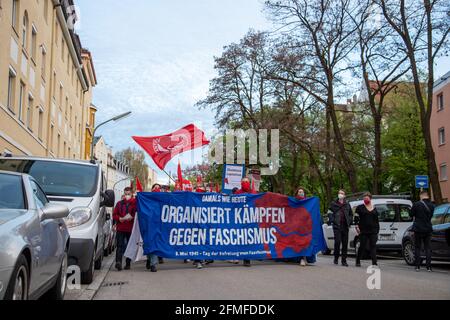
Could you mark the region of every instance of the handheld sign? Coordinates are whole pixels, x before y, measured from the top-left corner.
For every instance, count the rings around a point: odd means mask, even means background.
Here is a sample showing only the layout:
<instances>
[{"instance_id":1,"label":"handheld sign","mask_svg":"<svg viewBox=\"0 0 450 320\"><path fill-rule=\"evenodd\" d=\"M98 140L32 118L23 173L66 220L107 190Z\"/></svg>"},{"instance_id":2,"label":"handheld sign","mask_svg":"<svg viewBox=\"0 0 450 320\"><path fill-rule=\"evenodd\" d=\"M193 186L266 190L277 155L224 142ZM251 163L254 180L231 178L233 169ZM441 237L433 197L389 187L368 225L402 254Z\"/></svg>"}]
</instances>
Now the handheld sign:
<instances>
[{"instance_id":1,"label":"handheld sign","mask_svg":"<svg viewBox=\"0 0 450 320\"><path fill-rule=\"evenodd\" d=\"M222 192L229 194L231 193L234 188L241 188L241 181L245 175L245 166L243 165L224 165L223 174Z\"/></svg>"}]
</instances>

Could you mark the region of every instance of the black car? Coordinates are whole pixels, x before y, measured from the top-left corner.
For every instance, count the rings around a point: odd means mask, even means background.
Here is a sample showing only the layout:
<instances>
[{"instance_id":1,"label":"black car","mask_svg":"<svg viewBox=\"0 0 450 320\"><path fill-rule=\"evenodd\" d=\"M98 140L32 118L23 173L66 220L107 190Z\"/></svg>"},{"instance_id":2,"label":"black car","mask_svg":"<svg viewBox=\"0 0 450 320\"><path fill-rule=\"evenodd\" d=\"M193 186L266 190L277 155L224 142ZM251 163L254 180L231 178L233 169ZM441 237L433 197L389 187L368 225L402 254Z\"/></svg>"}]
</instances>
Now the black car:
<instances>
[{"instance_id":1,"label":"black car","mask_svg":"<svg viewBox=\"0 0 450 320\"><path fill-rule=\"evenodd\" d=\"M436 208L432 219L433 231L431 241L432 259L436 261L450 261L450 204L445 204ZM402 252L405 260L408 265L415 265L415 257L414 234L411 230L411 226L404 234L402 242ZM424 252L422 252L422 257L425 258Z\"/></svg>"}]
</instances>

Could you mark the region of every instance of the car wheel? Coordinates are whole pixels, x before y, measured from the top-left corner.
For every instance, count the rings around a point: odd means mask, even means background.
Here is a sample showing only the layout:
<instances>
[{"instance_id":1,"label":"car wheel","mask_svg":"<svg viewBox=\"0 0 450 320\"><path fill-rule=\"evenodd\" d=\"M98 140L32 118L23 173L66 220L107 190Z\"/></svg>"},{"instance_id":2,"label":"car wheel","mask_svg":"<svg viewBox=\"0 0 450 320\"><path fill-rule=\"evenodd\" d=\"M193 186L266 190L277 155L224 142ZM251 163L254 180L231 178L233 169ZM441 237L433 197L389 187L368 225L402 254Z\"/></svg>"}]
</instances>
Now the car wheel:
<instances>
[{"instance_id":1,"label":"car wheel","mask_svg":"<svg viewBox=\"0 0 450 320\"><path fill-rule=\"evenodd\" d=\"M81 273L81 280L82 284L86 284L88 285L92 283L93 281L94 272L95 258L96 253L94 249L94 251L90 263L89 267L87 271Z\"/></svg>"},{"instance_id":2,"label":"car wheel","mask_svg":"<svg viewBox=\"0 0 450 320\"><path fill-rule=\"evenodd\" d=\"M403 257L405 261L408 265L413 266L415 265L415 249L413 243L410 241L406 241L403 246L402 251Z\"/></svg>"},{"instance_id":3,"label":"car wheel","mask_svg":"<svg viewBox=\"0 0 450 320\"><path fill-rule=\"evenodd\" d=\"M65 252L61 265L57 280L54 287L50 290L47 294L48 299L55 300L63 300L65 295L67 280L68 257L69 256Z\"/></svg>"},{"instance_id":4,"label":"car wheel","mask_svg":"<svg viewBox=\"0 0 450 320\"><path fill-rule=\"evenodd\" d=\"M25 256L21 255L18 260L18 261L14 270L5 295L5 300L28 300L29 288L29 270L28 263Z\"/></svg>"}]
</instances>

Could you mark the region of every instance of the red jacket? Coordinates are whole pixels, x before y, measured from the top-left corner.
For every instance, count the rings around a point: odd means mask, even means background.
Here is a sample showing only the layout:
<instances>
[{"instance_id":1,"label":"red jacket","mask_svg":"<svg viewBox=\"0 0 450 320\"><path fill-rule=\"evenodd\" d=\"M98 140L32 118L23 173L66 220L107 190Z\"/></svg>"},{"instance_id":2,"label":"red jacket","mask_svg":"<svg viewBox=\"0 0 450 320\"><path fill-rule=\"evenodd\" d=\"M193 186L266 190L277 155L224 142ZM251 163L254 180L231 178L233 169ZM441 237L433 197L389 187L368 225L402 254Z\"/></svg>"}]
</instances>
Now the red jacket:
<instances>
[{"instance_id":1,"label":"red jacket","mask_svg":"<svg viewBox=\"0 0 450 320\"><path fill-rule=\"evenodd\" d=\"M256 192L252 192L251 190L247 192L241 189L237 191L236 192L235 194L237 195L244 194L257 194Z\"/></svg>"},{"instance_id":2,"label":"red jacket","mask_svg":"<svg viewBox=\"0 0 450 320\"><path fill-rule=\"evenodd\" d=\"M134 217L136 216L137 208L136 204L136 200L134 198L129 201L125 200L118 202L114 210L113 215L113 220L116 221L117 231L120 232L124 232L131 233L133 228L134 223ZM125 217L129 213L133 218L131 221L126 221L122 222L118 219Z\"/></svg>"}]
</instances>

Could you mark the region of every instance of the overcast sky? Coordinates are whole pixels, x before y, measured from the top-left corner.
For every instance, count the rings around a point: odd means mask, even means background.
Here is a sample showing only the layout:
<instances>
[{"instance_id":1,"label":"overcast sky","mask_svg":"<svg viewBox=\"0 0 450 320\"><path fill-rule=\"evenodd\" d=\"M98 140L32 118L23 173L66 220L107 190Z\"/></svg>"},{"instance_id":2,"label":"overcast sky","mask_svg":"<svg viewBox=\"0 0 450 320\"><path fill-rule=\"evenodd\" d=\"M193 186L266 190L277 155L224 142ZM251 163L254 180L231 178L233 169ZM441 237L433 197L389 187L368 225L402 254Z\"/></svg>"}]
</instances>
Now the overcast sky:
<instances>
[{"instance_id":1,"label":"overcast sky","mask_svg":"<svg viewBox=\"0 0 450 320\"><path fill-rule=\"evenodd\" d=\"M133 116L117 124L112 124L104 128L99 132L116 151L131 146L136 146L131 136L150 136L170 133L190 123L195 123L210 135L214 130L214 120L211 112L195 108L195 103L206 96L210 79L215 76L213 57L220 55L224 46L238 41L252 28L256 30L266 30L272 28L262 11L263 0L134 0L130 1L116 0L76 0L81 21L77 26L83 46L91 50L99 83L94 92L93 102L98 108L97 121L101 121L131 109ZM437 75L441 75L450 69L450 59L446 58L438 66ZM177 159L168 166L169 171L176 172ZM191 157L186 155L182 160L186 167L189 164ZM153 169L157 168L150 159L149 163ZM163 180L164 174L160 173L159 177Z\"/></svg>"}]
</instances>

